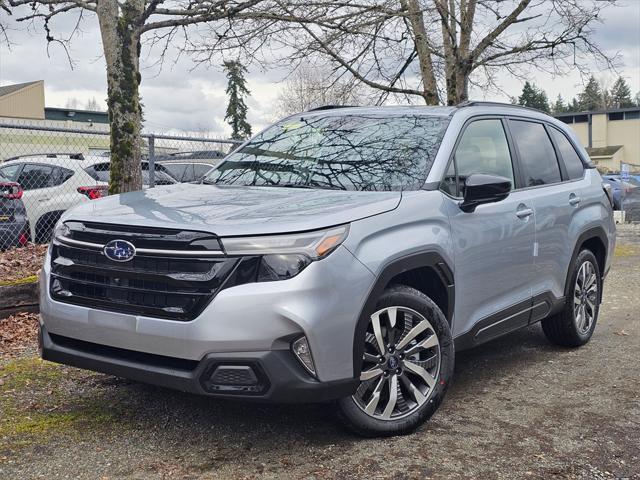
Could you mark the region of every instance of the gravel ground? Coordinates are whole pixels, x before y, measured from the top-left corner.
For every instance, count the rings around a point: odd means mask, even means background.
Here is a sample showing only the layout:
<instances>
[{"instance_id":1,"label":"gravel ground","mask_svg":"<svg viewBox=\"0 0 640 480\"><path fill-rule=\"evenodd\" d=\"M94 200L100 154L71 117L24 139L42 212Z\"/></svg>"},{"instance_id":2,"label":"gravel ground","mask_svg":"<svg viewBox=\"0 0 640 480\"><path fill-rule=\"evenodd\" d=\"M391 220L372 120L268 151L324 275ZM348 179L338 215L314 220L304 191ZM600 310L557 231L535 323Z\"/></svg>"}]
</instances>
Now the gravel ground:
<instances>
[{"instance_id":1,"label":"gravel ground","mask_svg":"<svg viewBox=\"0 0 640 480\"><path fill-rule=\"evenodd\" d=\"M0 479L50 478L333 478L337 479L362 478L640 478L640 325L637 321L640 302L640 227L625 227L621 229L614 267L605 285L605 297L594 339L578 351L549 346L538 324L467 352L457 354L455 379L442 406L429 423L411 436L365 441L346 433L335 421L331 405L273 406L211 400L38 361L33 350L17 359L0 359Z\"/></svg>"}]
</instances>

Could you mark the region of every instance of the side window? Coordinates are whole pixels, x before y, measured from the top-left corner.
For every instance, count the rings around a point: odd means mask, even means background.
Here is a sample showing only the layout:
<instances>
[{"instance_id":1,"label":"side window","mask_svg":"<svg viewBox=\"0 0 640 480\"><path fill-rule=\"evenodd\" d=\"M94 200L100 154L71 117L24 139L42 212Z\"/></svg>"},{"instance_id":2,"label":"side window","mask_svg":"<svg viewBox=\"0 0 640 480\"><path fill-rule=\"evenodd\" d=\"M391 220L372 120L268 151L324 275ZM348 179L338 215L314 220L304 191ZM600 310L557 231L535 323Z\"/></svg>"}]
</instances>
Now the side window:
<instances>
[{"instance_id":1,"label":"side window","mask_svg":"<svg viewBox=\"0 0 640 480\"><path fill-rule=\"evenodd\" d=\"M551 133L556 143L570 179L578 179L583 177L584 171L584 166L579 156L570 142L565 135L555 128L550 128Z\"/></svg>"},{"instance_id":2,"label":"side window","mask_svg":"<svg viewBox=\"0 0 640 480\"><path fill-rule=\"evenodd\" d=\"M16 181L17 179L18 173L20 169L22 166L22 164L13 164L11 165L5 166L1 168L0 169L0 174L6 178L12 181Z\"/></svg>"},{"instance_id":3,"label":"side window","mask_svg":"<svg viewBox=\"0 0 640 480\"><path fill-rule=\"evenodd\" d=\"M24 190L31 190L45 188L54 186L55 182L55 175L53 167L45 165L31 164L26 164L22 170L18 178L17 182L21 185Z\"/></svg>"},{"instance_id":4,"label":"side window","mask_svg":"<svg viewBox=\"0 0 640 480\"><path fill-rule=\"evenodd\" d=\"M103 163L99 163L95 164L91 167L91 172L88 168L86 170L96 181L109 182L110 173L109 170L110 165L107 161Z\"/></svg>"},{"instance_id":5,"label":"side window","mask_svg":"<svg viewBox=\"0 0 640 480\"><path fill-rule=\"evenodd\" d=\"M560 182L561 176L559 167L554 148L542 124L518 120L511 120L509 124L516 144L518 149L520 159L525 180L525 186L534 186Z\"/></svg>"},{"instance_id":6,"label":"side window","mask_svg":"<svg viewBox=\"0 0 640 480\"><path fill-rule=\"evenodd\" d=\"M194 177L191 181L200 180L214 167L212 165L202 164L195 164L194 167Z\"/></svg>"},{"instance_id":7,"label":"side window","mask_svg":"<svg viewBox=\"0 0 640 480\"><path fill-rule=\"evenodd\" d=\"M90 166L86 168L85 167L84 171L95 180L97 180L99 179L97 174L94 168L94 166Z\"/></svg>"},{"instance_id":8,"label":"side window","mask_svg":"<svg viewBox=\"0 0 640 480\"><path fill-rule=\"evenodd\" d=\"M497 175L510 179L513 188L514 182L514 177L512 161L506 136L501 120L497 119L476 120L467 126L455 151L454 159L457 169L458 196L463 196L466 178L472 174L479 173ZM455 175L452 163L445 177L451 179Z\"/></svg>"},{"instance_id":9,"label":"side window","mask_svg":"<svg viewBox=\"0 0 640 480\"><path fill-rule=\"evenodd\" d=\"M56 167L55 170L56 175L55 176L55 185L61 185L64 183L73 176L74 172L71 170L66 168L60 167Z\"/></svg>"},{"instance_id":10,"label":"side window","mask_svg":"<svg viewBox=\"0 0 640 480\"><path fill-rule=\"evenodd\" d=\"M454 197L458 196L457 178L455 174L455 161L452 161L449 165L448 169L442 182L440 188L446 193Z\"/></svg>"}]
</instances>

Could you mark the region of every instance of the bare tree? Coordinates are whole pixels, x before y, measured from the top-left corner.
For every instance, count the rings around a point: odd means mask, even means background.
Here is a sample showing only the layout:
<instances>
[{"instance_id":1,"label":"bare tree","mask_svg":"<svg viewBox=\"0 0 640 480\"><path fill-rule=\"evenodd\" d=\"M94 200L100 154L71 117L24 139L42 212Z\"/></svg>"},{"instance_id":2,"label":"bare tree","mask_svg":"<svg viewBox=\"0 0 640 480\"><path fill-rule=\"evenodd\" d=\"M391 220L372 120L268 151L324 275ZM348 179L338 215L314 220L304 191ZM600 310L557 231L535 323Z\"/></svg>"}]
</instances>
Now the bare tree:
<instances>
[{"instance_id":1,"label":"bare tree","mask_svg":"<svg viewBox=\"0 0 640 480\"><path fill-rule=\"evenodd\" d=\"M532 68L561 75L577 69L585 74L596 64L601 69L614 68L619 58L609 57L594 41L593 28L605 8L615 4L617 0L361 0L350 2L339 0L275 0L271 16L243 24L225 39L226 45L244 48L248 52L270 37L272 50L276 41L283 47L289 64L305 64L310 58L326 60L328 70L335 77L346 76L380 92L378 102L382 103L388 96L421 97L426 104L455 104L468 99L470 85L476 85L483 88L499 88L499 75L516 75L524 80ZM191 50L206 57L207 48L220 45L220 38L211 42L204 42Z\"/></svg>"},{"instance_id":2,"label":"bare tree","mask_svg":"<svg viewBox=\"0 0 640 480\"><path fill-rule=\"evenodd\" d=\"M276 100L276 117L282 117L325 105L358 105L366 103L366 97L362 87L352 79L333 79L322 74L319 69L306 65L296 70L286 79Z\"/></svg>"},{"instance_id":3,"label":"bare tree","mask_svg":"<svg viewBox=\"0 0 640 480\"><path fill-rule=\"evenodd\" d=\"M102 110L102 108L94 96L86 102L85 106L85 110L94 111L98 111Z\"/></svg>"},{"instance_id":4,"label":"bare tree","mask_svg":"<svg viewBox=\"0 0 640 480\"><path fill-rule=\"evenodd\" d=\"M213 30L222 33L230 28L231 19L239 21L259 15L257 8L262 0L0 0L0 7L15 16L17 22L40 22L48 43L57 43L67 50L74 33L67 38L58 38L52 31L51 20L60 15L77 15L76 30L85 18L94 13L97 17L100 29L107 76L107 98L111 135L110 193L118 193L142 189L142 179L140 163L142 142L141 137L142 108L140 102L139 87L141 80L139 61L143 36L147 36L153 44L164 42L164 54L178 32L186 32L187 27L197 24L210 23ZM0 34L8 32L5 26L0 29Z\"/></svg>"},{"instance_id":5,"label":"bare tree","mask_svg":"<svg viewBox=\"0 0 640 480\"><path fill-rule=\"evenodd\" d=\"M73 97L72 97L68 99L67 100L65 104L65 108L70 109L77 109L79 102L77 98Z\"/></svg>"}]
</instances>

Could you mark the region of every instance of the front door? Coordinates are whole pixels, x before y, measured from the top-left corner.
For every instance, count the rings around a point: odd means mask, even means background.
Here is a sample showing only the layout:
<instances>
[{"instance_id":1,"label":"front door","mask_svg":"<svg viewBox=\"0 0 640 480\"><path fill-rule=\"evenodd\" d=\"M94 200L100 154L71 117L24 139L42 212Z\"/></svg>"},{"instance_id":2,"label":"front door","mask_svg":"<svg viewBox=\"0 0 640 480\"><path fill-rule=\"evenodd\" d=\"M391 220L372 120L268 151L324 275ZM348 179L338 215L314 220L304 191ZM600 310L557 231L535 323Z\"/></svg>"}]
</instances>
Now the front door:
<instances>
[{"instance_id":1,"label":"front door","mask_svg":"<svg viewBox=\"0 0 640 480\"><path fill-rule=\"evenodd\" d=\"M531 294L530 282L534 256L535 230L534 212L531 206L530 195L527 191L514 191L504 201L478 206L473 213L464 213L458 206L464 194L465 179L471 174L482 173L502 176L511 179L514 188L515 178L512 158L502 118L487 118L473 121L466 126L457 145L452 162L443 184L443 190L447 198L454 252L456 302L453 329L454 337L466 334L475 342L487 340L528 323Z\"/></svg>"}]
</instances>

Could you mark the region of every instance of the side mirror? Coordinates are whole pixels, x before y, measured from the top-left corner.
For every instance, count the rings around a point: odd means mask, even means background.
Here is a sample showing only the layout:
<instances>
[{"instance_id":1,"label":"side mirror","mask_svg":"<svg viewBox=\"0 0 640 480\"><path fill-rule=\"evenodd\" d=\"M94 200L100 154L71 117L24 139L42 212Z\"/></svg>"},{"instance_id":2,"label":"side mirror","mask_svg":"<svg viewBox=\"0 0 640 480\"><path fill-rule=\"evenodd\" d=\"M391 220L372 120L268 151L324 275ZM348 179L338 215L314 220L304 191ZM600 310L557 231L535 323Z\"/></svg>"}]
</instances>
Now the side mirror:
<instances>
[{"instance_id":1,"label":"side mirror","mask_svg":"<svg viewBox=\"0 0 640 480\"><path fill-rule=\"evenodd\" d=\"M482 204L498 202L506 198L509 194L511 190L511 181L504 177L487 174L473 174L467 177L465 184L465 190L463 200L459 205L462 211L469 213L474 211L476 207Z\"/></svg>"}]
</instances>

